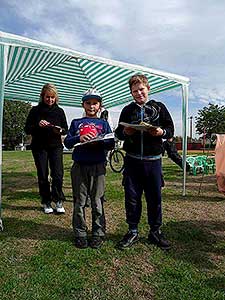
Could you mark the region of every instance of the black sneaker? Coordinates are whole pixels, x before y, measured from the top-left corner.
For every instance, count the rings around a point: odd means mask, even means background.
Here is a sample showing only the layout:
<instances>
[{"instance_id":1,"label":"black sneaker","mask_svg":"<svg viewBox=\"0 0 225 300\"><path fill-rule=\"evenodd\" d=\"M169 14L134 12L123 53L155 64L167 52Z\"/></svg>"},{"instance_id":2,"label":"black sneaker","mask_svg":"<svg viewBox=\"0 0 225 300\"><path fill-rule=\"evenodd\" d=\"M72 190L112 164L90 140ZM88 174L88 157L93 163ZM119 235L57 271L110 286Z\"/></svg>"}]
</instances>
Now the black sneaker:
<instances>
[{"instance_id":1,"label":"black sneaker","mask_svg":"<svg viewBox=\"0 0 225 300\"><path fill-rule=\"evenodd\" d=\"M86 237L76 237L75 240L75 245L77 248L81 248L83 249L88 247L88 242Z\"/></svg>"},{"instance_id":2,"label":"black sneaker","mask_svg":"<svg viewBox=\"0 0 225 300\"><path fill-rule=\"evenodd\" d=\"M138 233L139 232L136 232L128 231L124 236L122 240L117 244L117 248L122 249L120 250L125 249L130 247L139 240Z\"/></svg>"},{"instance_id":3,"label":"black sneaker","mask_svg":"<svg viewBox=\"0 0 225 300\"><path fill-rule=\"evenodd\" d=\"M100 236L93 236L90 242L90 246L91 248L95 248L96 249L101 247L104 242L104 238Z\"/></svg>"},{"instance_id":4,"label":"black sneaker","mask_svg":"<svg viewBox=\"0 0 225 300\"><path fill-rule=\"evenodd\" d=\"M148 236L148 241L152 244L154 244L161 248L163 250L168 250L172 247L171 246L168 240L166 240L163 234L160 230L156 230L158 231L150 231L149 235Z\"/></svg>"}]
</instances>

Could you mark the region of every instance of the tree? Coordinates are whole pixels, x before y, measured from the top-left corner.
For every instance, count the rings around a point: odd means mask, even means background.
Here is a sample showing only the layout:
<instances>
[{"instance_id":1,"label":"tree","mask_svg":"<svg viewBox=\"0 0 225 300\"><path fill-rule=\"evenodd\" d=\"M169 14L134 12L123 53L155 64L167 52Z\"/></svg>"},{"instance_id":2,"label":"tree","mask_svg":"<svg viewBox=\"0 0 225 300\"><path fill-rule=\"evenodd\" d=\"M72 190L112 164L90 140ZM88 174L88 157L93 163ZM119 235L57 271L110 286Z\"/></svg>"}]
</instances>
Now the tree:
<instances>
[{"instance_id":1,"label":"tree","mask_svg":"<svg viewBox=\"0 0 225 300\"><path fill-rule=\"evenodd\" d=\"M26 120L26 119L31 108L31 104L26 102L21 101L17 101L5 100L4 103L3 124L3 141L5 145L5 149L12 150L18 144L23 142L25 135L24 128Z\"/></svg>"},{"instance_id":2,"label":"tree","mask_svg":"<svg viewBox=\"0 0 225 300\"><path fill-rule=\"evenodd\" d=\"M204 107L204 108L198 111L198 115L196 118L196 132L200 134L205 134L205 137L211 139L211 134L214 133L224 133L225 131L225 107L223 106L216 105L209 103L208 107Z\"/></svg>"}]
</instances>

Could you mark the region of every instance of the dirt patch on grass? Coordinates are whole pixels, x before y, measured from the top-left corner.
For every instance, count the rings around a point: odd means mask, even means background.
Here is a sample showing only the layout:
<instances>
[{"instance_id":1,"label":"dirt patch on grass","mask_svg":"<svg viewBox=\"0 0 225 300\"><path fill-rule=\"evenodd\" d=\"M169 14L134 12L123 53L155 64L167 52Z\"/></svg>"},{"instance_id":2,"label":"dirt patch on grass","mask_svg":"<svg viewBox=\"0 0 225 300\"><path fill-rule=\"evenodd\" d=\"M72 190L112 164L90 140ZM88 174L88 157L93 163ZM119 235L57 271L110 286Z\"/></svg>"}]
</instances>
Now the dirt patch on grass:
<instances>
[{"instance_id":1,"label":"dirt patch on grass","mask_svg":"<svg viewBox=\"0 0 225 300\"><path fill-rule=\"evenodd\" d=\"M149 253L145 252L141 254L135 254L135 257L130 256L125 258L113 258L111 267L107 266L107 270L103 271L107 273L108 278L108 282L110 282L110 286L106 287L110 293L116 295L118 298L120 291L124 291L124 286L128 290L131 295L130 291L131 289L134 296L133 300L134 299L153 299L153 295L154 295L153 291L145 281L144 278L154 272L154 267L148 263L147 258ZM121 293L121 299L123 299L122 295Z\"/></svg>"},{"instance_id":2,"label":"dirt patch on grass","mask_svg":"<svg viewBox=\"0 0 225 300\"><path fill-rule=\"evenodd\" d=\"M22 238L17 240L17 246L20 250L20 255L25 256L25 257L33 255L37 250L39 245L39 241L34 239L28 238Z\"/></svg>"}]
</instances>

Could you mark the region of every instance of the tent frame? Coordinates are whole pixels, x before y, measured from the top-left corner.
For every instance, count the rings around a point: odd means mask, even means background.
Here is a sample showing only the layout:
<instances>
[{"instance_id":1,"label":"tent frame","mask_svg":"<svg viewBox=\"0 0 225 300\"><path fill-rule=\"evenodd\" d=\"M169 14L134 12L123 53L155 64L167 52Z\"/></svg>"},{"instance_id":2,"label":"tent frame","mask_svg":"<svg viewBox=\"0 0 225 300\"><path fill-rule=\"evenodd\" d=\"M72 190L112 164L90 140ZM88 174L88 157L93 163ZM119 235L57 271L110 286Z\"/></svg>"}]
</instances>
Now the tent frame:
<instances>
[{"instance_id":1,"label":"tent frame","mask_svg":"<svg viewBox=\"0 0 225 300\"><path fill-rule=\"evenodd\" d=\"M63 48L40 42L29 39L19 36L2 32L0 30L0 101L0 231L3 227L1 218L2 192L2 156L3 114L3 109L5 94L9 47L11 46L29 48L57 53L64 54L77 59L82 58L94 62L102 63L106 65L114 66L122 68L136 72L141 72L146 73L170 80L174 80L176 84L173 87L172 85L167 88L156 90L155 93L174 88L181 86L182 92L182 133L183 139L182 143L183 157L183 162L187 161L186 160L187 150L187 125L188 103L188 89L190 80L186 77L153 69L141 66L117 61L108 59L101 57L93 56L68 49ZM183 173L183 190L182 195L185 196L186 192L186 165L184 162ZM117 103L113 106L120 105L122 103Z\"/></svg>"},{"instance_id":2,"label":"tent frame","mask_svg":"<svg viewBox=\"0 0 225 300\"><path fill-rule=\"evenodd\" d=\"M6 74L7 64L7 60L8 46L6 46L0 45L0 78L2 78L2 80L0 80L0 230L3 230L3 224L1 216L2 214L2 142L3 124L3 116L4 96L4 90Z\"/></svg>"}]
</instances>

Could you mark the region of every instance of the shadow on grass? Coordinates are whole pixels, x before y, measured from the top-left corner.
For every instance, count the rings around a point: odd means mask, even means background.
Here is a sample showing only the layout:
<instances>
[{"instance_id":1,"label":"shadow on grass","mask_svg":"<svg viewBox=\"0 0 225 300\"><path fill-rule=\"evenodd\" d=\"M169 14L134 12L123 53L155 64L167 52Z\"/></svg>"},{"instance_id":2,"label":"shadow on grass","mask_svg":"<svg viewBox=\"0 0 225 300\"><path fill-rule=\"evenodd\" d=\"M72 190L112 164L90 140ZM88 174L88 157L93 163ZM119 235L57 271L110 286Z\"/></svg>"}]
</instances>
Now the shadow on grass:
<instances>
[{"instance_id":1,"label":"shadow on grass","mask_svg":"<svg viewBox=\"0 0 225 300\"><path fill-rule=\"evenodd\" d=\"M73 233L72 228L65 228L52 224L40 223L33 221L29 220L23 220L16 218L7 217L3 219L4 225L4 231L0 235L1 241L10 237L14 237L18 239L25 239L42 240L46 240L73 241Z\"/></svg>"},{"instance_id":2,"label":"shadow on grass","mask_svg":"<svg viewBox=\"0 0 225 300\"><path fill-rule=\"evenodd\" d=\"M23 200L30 201L35 201L40 202L40 197L38 193L37 192L25 191L8 191L8 193L4 192L4 194L5 198L4 203L8 201L13 201L15 202ZM10 208L11 208L9 204L8 206ZM5 204L6 206L8 205L6 204Z\"/></svg>"},{"instance_id":3,"label":"shadow on grass","mask_svg":"<svg viewBox=\"0 0 225 300\"><path fill-rule=\"evenodd\" d=\"M32 171L23 172L25 171L17 172L14 171L10 172L5 172L5 170L2 174L3 180L3 182L5 178L5 181L9 180L13 180L17 178L17 179L24 180L25 180L25 184L27 180L27 179L31 179L31 180L36 178L36 172Z\"/></svg>"},{"instance_id":4,"label":"shadow on grass","mask_svg":"<svg viewBox=\"0 0 225 300\"><path fill-rule=\"evenodd\" d=\"M9 178L11 179L4 180L3 184L2 193L7 201L15 201L26 200L31 201L36 200L40 202L40 197L38 191L38 182L36 177L31 177L30 175L24 176L24 173L17 173L15 177L14 176L14 175ZM69 202L73 201L72 192L72 188L71 184L67 184L67 186L64 182L63 188L66 198ZM37 192L30 191L33 189L37 190L35 191Z\"/></svg>"},{"instance_id":5,"label":"shadow on grass","mask_svg":"<svg viewBox=\"0 0 225 300\"><path fill-rule=\"evenodd\" d=\"M168 222L164 227L167 234L172 243L173 248L169 255L173 256L177 260L183 260L188 262L202 269L213 269L217 267L213 261L213 256L224 255L225 253L225 247L217 247L224 239L223 234L225 230L225 222L215 221L181 221L179 222Z\"/></svg>"},{"instance_id":6,"label":"shadow on grass","mask_svg":"<svg viewBox=\"0 0 225 300\"><path fill-rule=\"evenodd\" d=\"M163 166L163 173L165 176L165 180L171 180L173 181L179 179L183 180L182 179L182 171L179 166L173 165L175 166L171 165L167 165L169 166Z\"/></svg>"},{"instance_id":7,"label":"shadow on grass","mask_svg":"<svg viewBox=\"0 0 225 300\"><path fill-rule=\"evenodd\" d=\"M41 200L39 194L35 192L20 192L16 191L18 192L12 192L7 196L5 197L3 202L2 204L3 208L5 208L19 210L24 208L20 206L14 206L10 204L6 203L11 201L15 202L18 202L24 200L29 203L30 202L37 202L38 208L39 210L41 205ZM69 194L65 193L66 200L63 202L73 202L73 198L71 194ZM28 209L37 209L37 207L36 206L32 208L31 206L25 208Z\"/></svg>"},{"instance_id":8,"label":"shadow on grass","mask_svg":"<svg viewBox=\"0 0 225 300\"><path fill-rule=\"evenodd\" d=\"M213 197L210 195L204 195L204 191L203 193L199 195L196 192L196 196L191 195L187 195L182 199L194 202L222 202L224 201L225 203L225 197L223 195L213 196ZM218 193L219 195L219 192Z\"/></svg>"},{"instance_id":9,"label":"shadow on grass","mask_svg":"<svg viewBox=\"0 0 225 300\"><path fill-rule=\"evenodd\" d=\"M199 200L201 201L205 199L209 198L209 193L212 200L213 201L220 201L225 200L225 198L223 194L218 191L217 183L215 174L203 174L205 175L200 174L196 176L190 175L187 174L185 187L186 185L186 195L187 195L184 199L191 193L194 198L194 200ZM166 172L166 176L164 176L165 182L165 189L168 188L174 188L174 185L175 186L181 190L182 190L183 182L183 178L182 174L177 173L175 177L175 172L172 171L174 170L170 170ZM167 176L167 175L171 173L171 176Z\"/></svg>"},{"instance_id":10,"label":"shadow on grass","mask_svg":"<svg viewBox=\"0 0 225 300\"><path fill-rule=\"evenodd\" d=\"M187 187L185 196L182 196L180 192L179 191L177 192L173 190L177 187L174 185L165 185L165 186L162 191L163 199L170 201L170 200L175 201L173 200L184 202L184 201L195 202L203 202L201 203L208 202L225 202L225 196L217 191L214 191L217 193L210 193L205 186L199 196L198 190L198 186L197 188L193 186L191 187Z\"/></svg>"},{"instance_id":11,"label":"shadow on grass","mask_svg":"<svg viewBox=\"0 0 225 300\"><path fill-rule=\"evenodd\" d=\"M16 206L18 205L11 205L3 203L3 209L7 209L15 211L41 211L42 209L39 203L39 205L26 206L22 205Z\"/></svg>"},{"instance_id":12,"label":"shadow on grass","mask_svg":"<svg viewBox=\"0 0 225 300\"><path fill-rule=\"evenodd\" d=\"M7 217L3 219L4 229L0 234L0 241L8 240L10 238L16 238L16 240L22 239L31 240L43 241L47 241L56 240L65 242L74 243L74 235L72 227L70 228L59 227L59 226L52 224L40 223L33 221L29 220L23 220L16 218ZM112 244L113 249L117 249L117 245L118 241L123 237L119 234L114 234L106 233L105 242ZM92 231L88 230L88 234L89 240L91 237L91 232ZM50 216L54 218L54 214Z\"/></svg>"},{"instance_id":13,"label":"shadow on grass","mask_svg":"<svg viewBox=\"0 0 225 300\"><path fill-rule=\"evenodd\" d=\"M222 275L221 276L217 276L207 279L205 282L209 287L219 291L225 293L225 275L220 274Z\"/></svg>"},{"instance_id":14,"label":"shadow on grass","mask_svg":"<svg viewBox=\"0 0 225 300\"><path fill-rule=\"evenodd\" d=\"M36 187L37 185L37 179L35 175L30 172L12 172L14 173L8 172L10 173L3 172L3 179L2 188L3 192L5 195L9 195L11 193L15 190L21 189L26 190L24 189L29 189L35 185Z\"/></svg>"}]
</instances>

